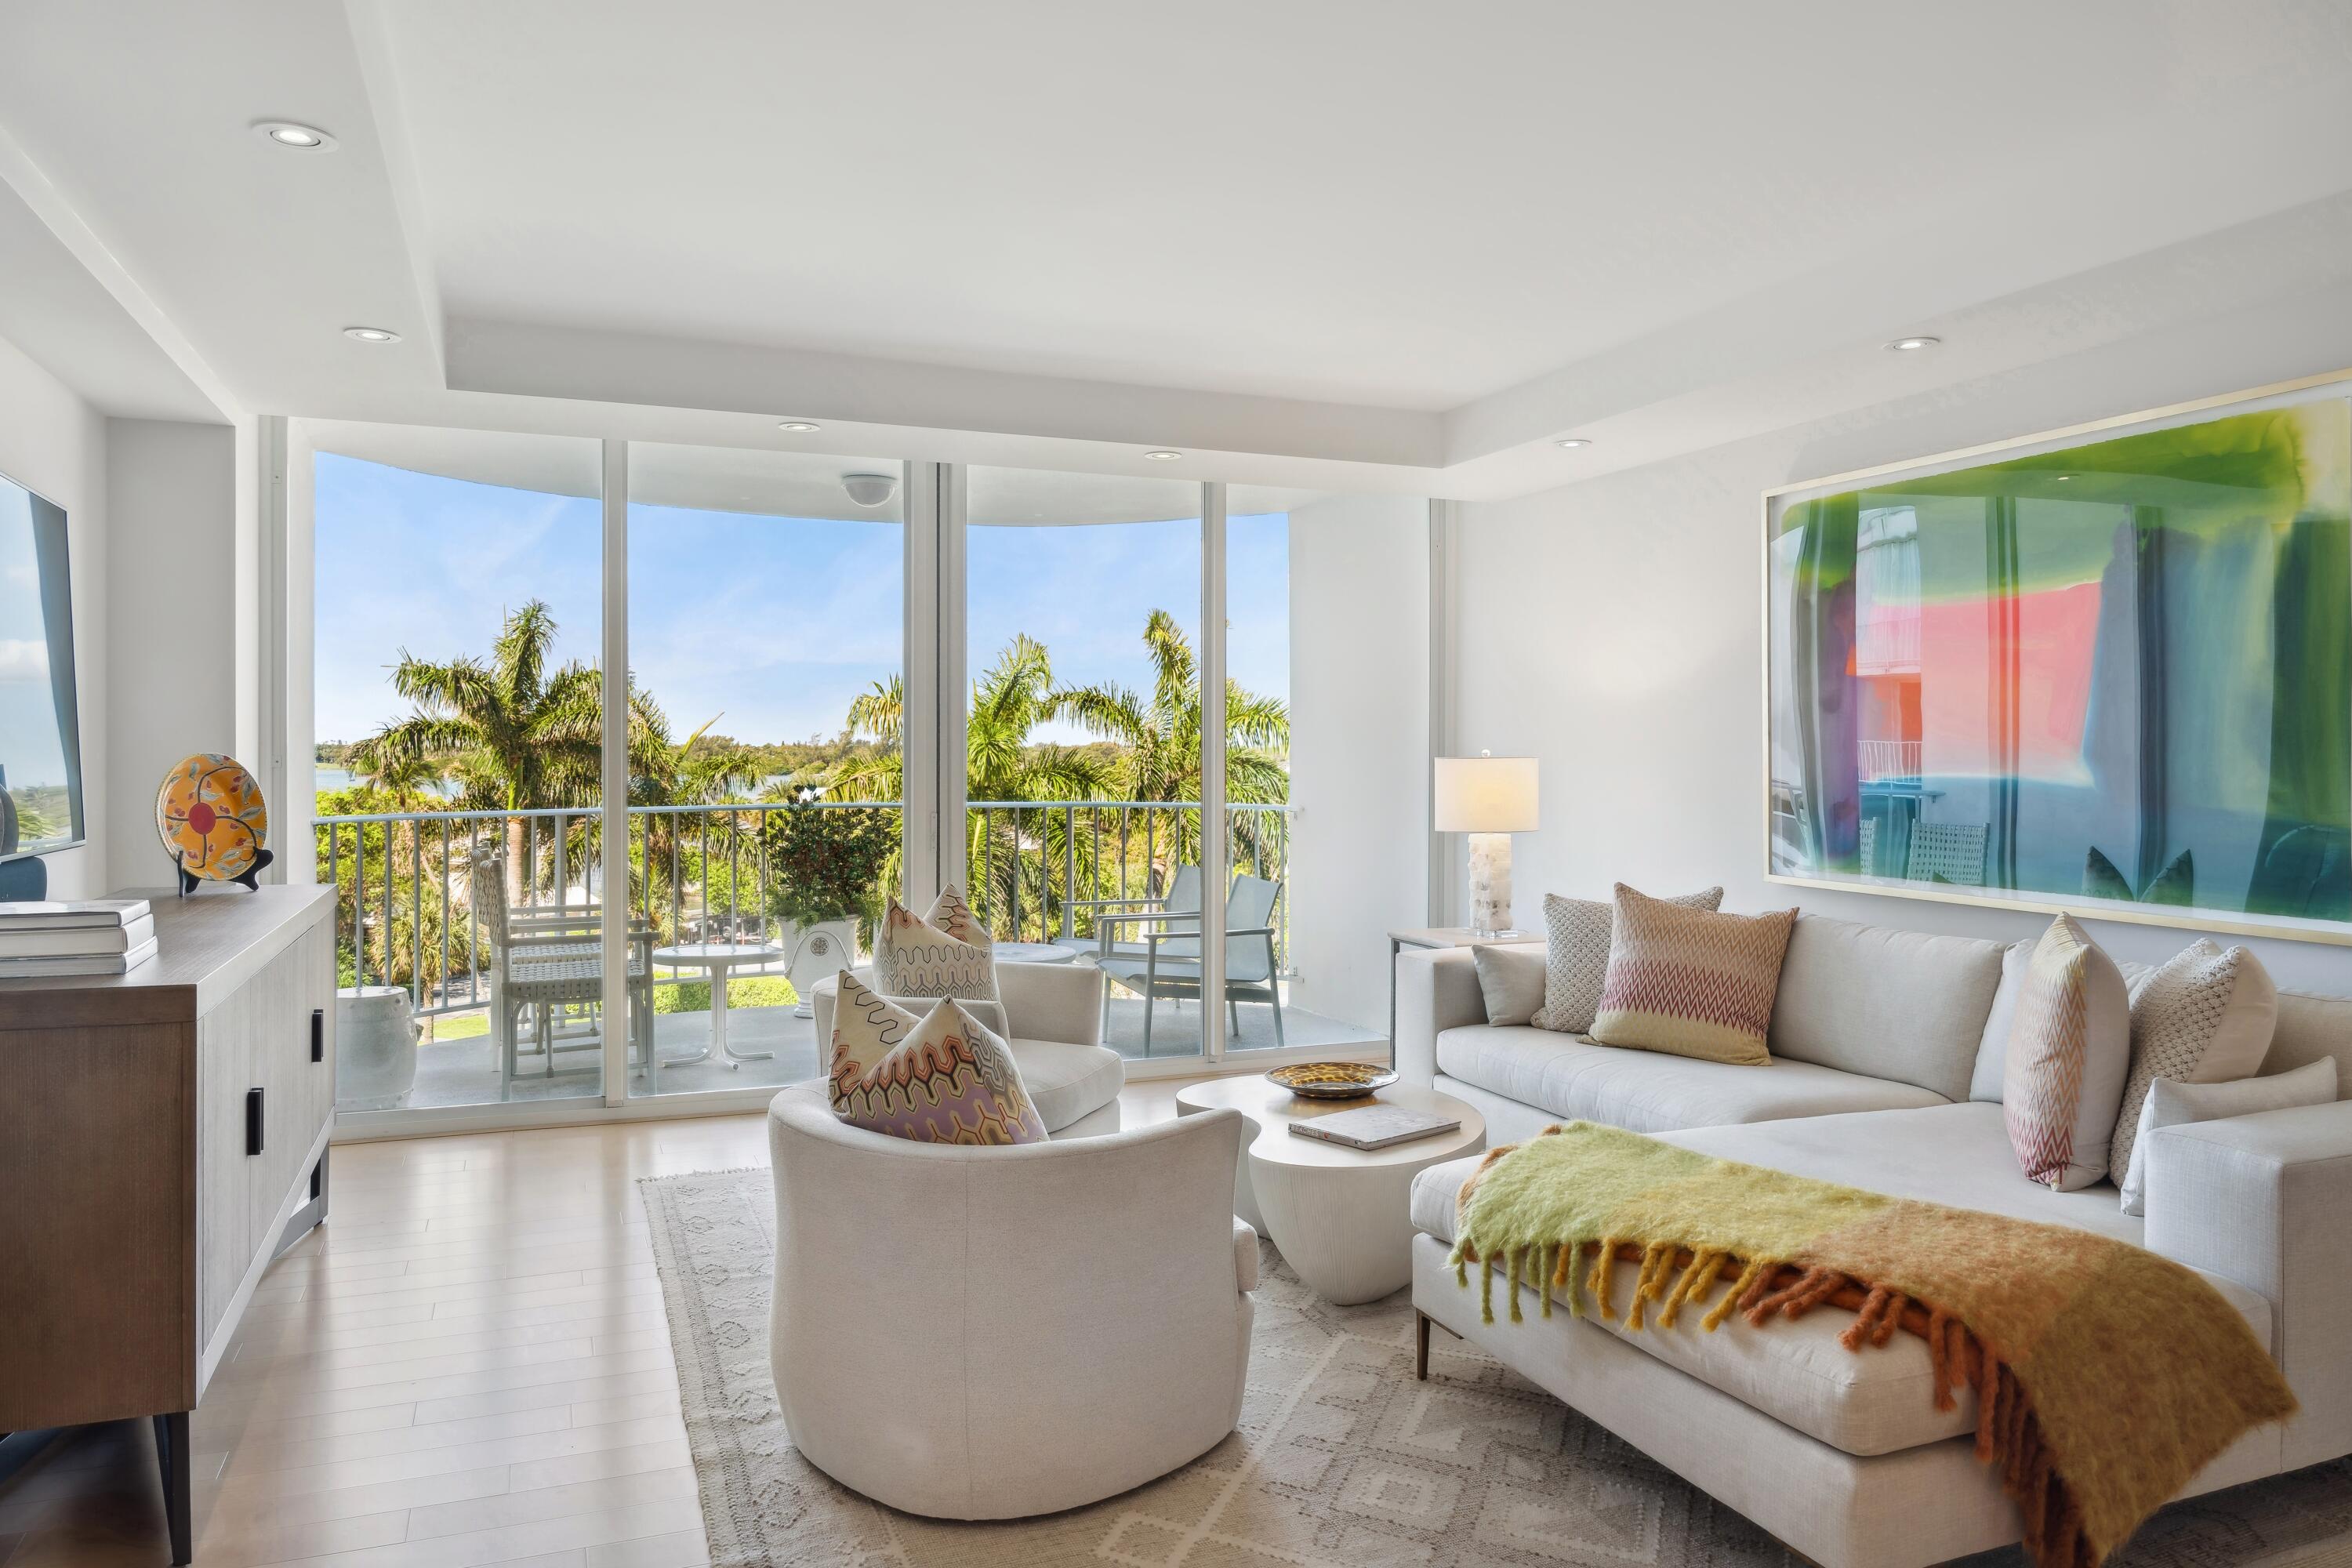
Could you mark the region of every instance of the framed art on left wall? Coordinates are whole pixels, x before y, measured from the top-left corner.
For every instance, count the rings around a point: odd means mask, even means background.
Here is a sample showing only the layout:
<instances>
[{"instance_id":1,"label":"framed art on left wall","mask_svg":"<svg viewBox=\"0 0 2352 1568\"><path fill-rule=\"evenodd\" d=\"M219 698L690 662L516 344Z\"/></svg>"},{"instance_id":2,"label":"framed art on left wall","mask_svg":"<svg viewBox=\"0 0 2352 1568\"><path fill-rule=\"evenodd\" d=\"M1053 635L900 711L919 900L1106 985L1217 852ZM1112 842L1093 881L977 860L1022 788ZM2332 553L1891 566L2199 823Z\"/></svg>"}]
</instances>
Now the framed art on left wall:
<instances>
[{"instance_id":1,"label":"framed art on left wall","mask_svg":"<svg viewBox=\"0 0 2352 1568\"><path fill-rule=\"evenodd\" d=\"M2352 942L2352 381L2335 376L1772 491L1765 497L1766 869L1775 880Z\"/></svg>"}]
</instances>

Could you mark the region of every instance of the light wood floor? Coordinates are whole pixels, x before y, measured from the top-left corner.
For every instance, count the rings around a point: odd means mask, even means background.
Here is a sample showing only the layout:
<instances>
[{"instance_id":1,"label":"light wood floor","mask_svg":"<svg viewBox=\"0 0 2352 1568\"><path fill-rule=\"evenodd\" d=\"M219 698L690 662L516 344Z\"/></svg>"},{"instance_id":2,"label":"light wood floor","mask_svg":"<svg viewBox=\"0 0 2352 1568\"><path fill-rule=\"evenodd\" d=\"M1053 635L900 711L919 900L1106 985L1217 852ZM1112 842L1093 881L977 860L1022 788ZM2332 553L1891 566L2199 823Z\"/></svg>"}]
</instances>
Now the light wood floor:
<instances>
[{"instance_id":1,"label":"light wood floor","mask_svg":"<svg viewBox=\"0 0 2352 1568\"><path fill-rule=\"evenodd\" d=\"M344 1145L334 1150L331 1220L273 1266L194 1420L195 1563L201 1568L299 1563L322 1568L695 1568L708 1561L662 1301L635 1182L645 1176L766 1164L764 1118L739 1116ZM0 1568L159 1568L170 1560L150 1425L131 1421L79 1429L0 1487ZM1174 1115L1174 1081L1129 1086L1121 1100L1130 1127Z\"/></svg>"}]
</instances>

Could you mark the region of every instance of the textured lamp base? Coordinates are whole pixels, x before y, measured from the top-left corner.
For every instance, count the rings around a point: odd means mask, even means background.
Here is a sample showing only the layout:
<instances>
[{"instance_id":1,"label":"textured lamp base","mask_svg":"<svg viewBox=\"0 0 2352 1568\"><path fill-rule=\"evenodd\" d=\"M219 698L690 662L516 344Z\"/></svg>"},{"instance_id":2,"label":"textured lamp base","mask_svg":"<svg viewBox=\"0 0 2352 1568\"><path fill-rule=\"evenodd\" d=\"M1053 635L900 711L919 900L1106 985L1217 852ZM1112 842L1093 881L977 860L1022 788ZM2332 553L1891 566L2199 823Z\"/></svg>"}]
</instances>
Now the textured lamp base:
<instances>
[{"instance_id":1,"label":"textured lamp base","mask_svg":"<svg viewBox=\"0 0 2352 1568\"><path fill-rule=\"evenodd\" d=\"M1475 833L1468 836L1470 902L1468 924L1474 937L1500 938L1519 934L1510 928L1513 908L1510 835L1501 833Z\"/></svg>"}]
</instances>

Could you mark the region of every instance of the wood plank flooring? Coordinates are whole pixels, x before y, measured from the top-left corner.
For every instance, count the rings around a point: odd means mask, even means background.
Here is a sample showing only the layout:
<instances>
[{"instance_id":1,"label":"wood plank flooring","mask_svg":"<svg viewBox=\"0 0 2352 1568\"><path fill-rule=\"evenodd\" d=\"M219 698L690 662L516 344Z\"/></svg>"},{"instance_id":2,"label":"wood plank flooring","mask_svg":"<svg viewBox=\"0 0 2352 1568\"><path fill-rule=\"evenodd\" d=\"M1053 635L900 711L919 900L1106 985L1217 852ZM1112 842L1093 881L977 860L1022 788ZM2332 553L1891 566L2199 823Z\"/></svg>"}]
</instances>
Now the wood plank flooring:
<instances>
[{"instance_id":1,"label":"wood plank flooring","mask_svg":"<svg viewBox=\"0 0 2352 1568\"><path fill-rule=\"evenodd\" d=\"M663 1304L635 1181L645 1176L766 1164L765 1118L751 1115L342 1145L335 1150L331 1219L273 1266L192 1424L196 1568L698 1568L708 1561ZM61 1439L0 1489L0 1568L160 1568L170 1560L150 1425L131 1421L83 1428ZM1121 1101L1130 1127L1173 1116L1174 1081L1129 1086Z\"/></svg>"}]
</instances>

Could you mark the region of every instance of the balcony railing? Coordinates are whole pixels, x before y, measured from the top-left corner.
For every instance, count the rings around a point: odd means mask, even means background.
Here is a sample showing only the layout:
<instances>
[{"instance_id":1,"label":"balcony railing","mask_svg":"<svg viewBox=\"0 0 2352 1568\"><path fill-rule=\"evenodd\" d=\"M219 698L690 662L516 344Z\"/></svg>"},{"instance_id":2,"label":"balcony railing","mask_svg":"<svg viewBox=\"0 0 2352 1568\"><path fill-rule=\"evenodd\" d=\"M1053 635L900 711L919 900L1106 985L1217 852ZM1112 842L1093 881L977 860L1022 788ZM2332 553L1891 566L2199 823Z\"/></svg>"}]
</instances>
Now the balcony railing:
<instances>
[{"instance_id":1,"label":"balcony railing","mask_svg":"<svg viewBox=\"0 0 2352 1568\"><path fill-rule=\"evenodd\" d=\"M340 984L400 986L419 1016L467 1011L488 1003L489 954L473 922L469 893L476 859L503 846L507 895L514 907L609 905L596 807L431 811L327 816L315 819L318 879L336 888ZM1198 860L1201 809L1195 802L971 802L966 818L967 874L972 908L1000 941L1092 937L1094 902L1161 896L1179 866ZM823 801L804 805L764 804L631 807L626 900L632 919L664 942L789 941L791 922L777 910L785 881L766 825L773 812L901 810L898 802ZM1292 806L1235 804L1225 811L1232 868L1285 884L1275 915L1277 955L1287 970L1287 876ZM865 901L869 921L898 873L895 857ZM685 984L703 975L656 975L656 984Z\"/></svg>"}]
</instances>

